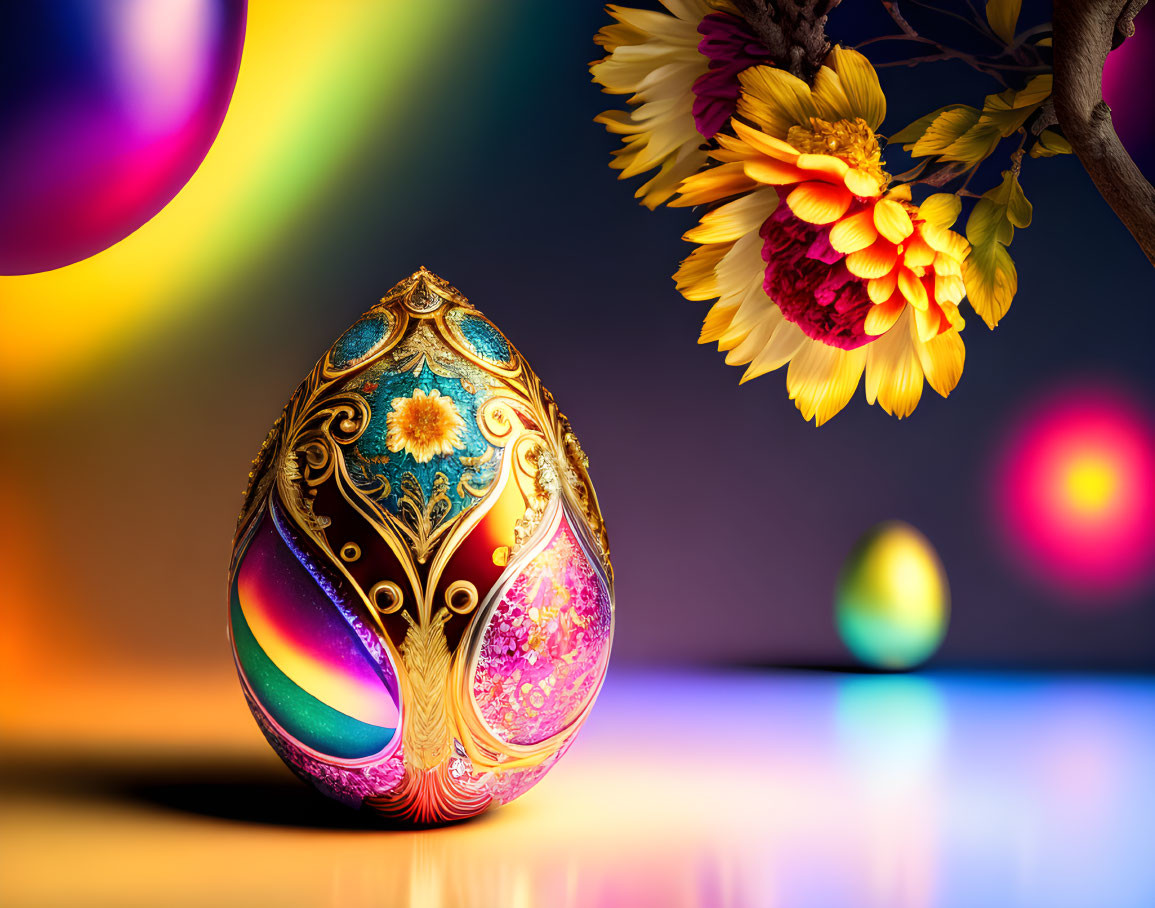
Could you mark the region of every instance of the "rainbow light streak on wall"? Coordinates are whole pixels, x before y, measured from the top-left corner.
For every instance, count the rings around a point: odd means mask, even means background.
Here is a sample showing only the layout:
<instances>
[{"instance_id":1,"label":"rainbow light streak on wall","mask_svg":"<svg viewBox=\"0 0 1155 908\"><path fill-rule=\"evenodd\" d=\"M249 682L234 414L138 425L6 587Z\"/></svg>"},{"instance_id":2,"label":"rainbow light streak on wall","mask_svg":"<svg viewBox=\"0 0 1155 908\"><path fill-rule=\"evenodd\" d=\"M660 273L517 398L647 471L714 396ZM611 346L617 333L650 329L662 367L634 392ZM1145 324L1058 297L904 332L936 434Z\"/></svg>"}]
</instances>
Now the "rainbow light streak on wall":
<instances>
[{"instance_id":1,"label":"rainbow light streak on wall","mask_svg":"<svg viewBox=\"0 0 1155 908\"><path fill-rule=\"evenodd\" d=\"M997 515L1009 550L1042 584L1073 599L1092 600L1112 599L1134 594L1150 580L1155 559L1155 434L1148 414L1126 395L1112 389L1087 389L1053 395L1029 416L1006 445L995 486Z\"/></svg>"},{"instance_id":2,"label":"rainbow light streak on wall","mask_svg":"<svg viewBox=\"0 0 1155 908\"><path fill-rule=\"evenodd\" d=\"M185 188L154 218L122 242L87 260L47 273L0 278L0 405L28 405L47 396L78 374L195 305L208 306L239 269L254 262L322 194L367 126L419 102L427 75L418 63L434 47L444 54L450 22L456 35L466 33L484 9L458 0L433 4L404 3L399 0L346 0L332 4L279 0L250 7L242 61L233 99L215 143ZM375 166L389 167L388 151L383 151Z\"/></svg>"}]
</instances>

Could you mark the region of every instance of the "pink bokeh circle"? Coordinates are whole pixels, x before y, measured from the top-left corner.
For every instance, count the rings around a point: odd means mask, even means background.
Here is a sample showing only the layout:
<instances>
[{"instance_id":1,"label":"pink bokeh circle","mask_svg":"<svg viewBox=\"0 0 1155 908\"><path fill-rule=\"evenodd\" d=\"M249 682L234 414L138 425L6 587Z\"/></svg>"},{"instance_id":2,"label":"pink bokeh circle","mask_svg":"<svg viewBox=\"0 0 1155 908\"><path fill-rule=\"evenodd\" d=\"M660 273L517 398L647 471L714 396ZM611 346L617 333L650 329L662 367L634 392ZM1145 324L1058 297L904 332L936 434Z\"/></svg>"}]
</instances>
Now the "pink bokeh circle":
<instances>
[{"instance_id":1,"label":"pink bokeh circle","mask_svg":"<svg viewBox=\"0 0 1155 908\"><path fill-rule=\"evenodd\" d=\"M1014 562L1045 587L1076 603L1104 605L1135 595L1151 582L1155 565L1155 431L1148 411L1123 390L1104 387L1083 387L1056 392L1037 404L1018 424L1003 448L994 485L995 508L1005 549Z\"/></svg>"}]
</instances>

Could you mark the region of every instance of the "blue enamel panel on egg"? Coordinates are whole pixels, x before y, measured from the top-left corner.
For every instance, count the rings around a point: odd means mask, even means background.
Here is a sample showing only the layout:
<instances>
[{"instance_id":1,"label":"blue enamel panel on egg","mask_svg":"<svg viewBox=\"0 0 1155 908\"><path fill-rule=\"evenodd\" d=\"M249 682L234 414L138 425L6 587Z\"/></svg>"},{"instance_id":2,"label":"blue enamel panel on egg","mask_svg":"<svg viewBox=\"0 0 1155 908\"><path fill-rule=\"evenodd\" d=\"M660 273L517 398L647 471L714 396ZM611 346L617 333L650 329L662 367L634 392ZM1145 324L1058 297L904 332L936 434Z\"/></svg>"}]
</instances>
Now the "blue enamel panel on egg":
<instances>
[{"instance_id":1,"label":"blue enamel panel on egg","mask_svg":"<svg viewBox=\"0 0 1155 908\"><path fill-rule=\"evenodd\" d=\"M393 371L391 362L370 368L373 375L355 388L368 400L371 415L363 434L347 448L346 461L351 478L361 490L372 495L387 510L396 515L409 508L419 514L428 509L439 521L450 520L477 503L498 474L504 449L491 446L478 426L477 411L491 393L469 370L446 375L429 367L414 371ZM447 429L440 433L436 447L423 446L420 422L432 413Z\"/></svg>"},{"instance_id":2,"label":"blue enamel panel on egg","mask_svg":"<svg viewBox=\"0 0 1155 908\"><path fill-rule=\"evenodd\" d=\"M329 355L330 365L336 369L343 370L365 359L379 347L389 333L392 325L388 316L383 313L374 313L364 317L348 328L334 344Z\"/></svg>"},{"instance_id":3,"label":"blue enamel panel on egg","mask_svg":"<svg viewBox=\"0 0 1155 908\"><path fill-rule=\"evenodd\" d=\"M489 361L503 365L511 364L511 350L508 342L500 332L483 317L463 310L456 310L450 314L449 320L458 331L469 347L479 356Z\"/></svg>"}]
</instances>

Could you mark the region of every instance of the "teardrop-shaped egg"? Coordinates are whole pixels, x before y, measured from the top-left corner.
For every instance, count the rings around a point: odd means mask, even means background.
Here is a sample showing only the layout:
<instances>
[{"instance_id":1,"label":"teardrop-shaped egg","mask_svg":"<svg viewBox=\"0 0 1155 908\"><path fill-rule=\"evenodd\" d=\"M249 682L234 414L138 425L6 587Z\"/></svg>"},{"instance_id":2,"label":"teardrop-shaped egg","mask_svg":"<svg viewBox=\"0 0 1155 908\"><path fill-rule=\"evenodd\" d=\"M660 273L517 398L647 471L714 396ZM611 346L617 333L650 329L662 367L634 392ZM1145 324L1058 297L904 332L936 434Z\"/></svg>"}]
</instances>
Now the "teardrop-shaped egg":
<instances>
[{"instance_id":1,"label":"teardrop-shaped egg","mask_svg":"<svg viewBox=\"0 0 1155 908\"><path fill-rule=\"evenodd\" d=\"M945 572L931 543L915 527L900 521L889 521L876 526L861 537L847 558L838 582L835 601L837 627L842 640L857 659L872 667L897 670L911 668L925 661L936 651L945 635L949 618L950 596Z\"/></svg>"},{"instance_id":2,"label":"teardrop-shaped egg","mask_svg":"<svg viewBox=\"0 0 1155 908\"><path fill-rule=\"evenodd\" d=\"M531 368L496 326L447 283L423 269L396 286L338 338L298 388L255 459L230 572L230 629L239 675L252 712L272 746L295 771L335 798L418 823L462 818L513 799L536 784L572 742L604 681L614 626L613 581L606 534L585 457L572 428Z\"/></svg>"}]
</instances>

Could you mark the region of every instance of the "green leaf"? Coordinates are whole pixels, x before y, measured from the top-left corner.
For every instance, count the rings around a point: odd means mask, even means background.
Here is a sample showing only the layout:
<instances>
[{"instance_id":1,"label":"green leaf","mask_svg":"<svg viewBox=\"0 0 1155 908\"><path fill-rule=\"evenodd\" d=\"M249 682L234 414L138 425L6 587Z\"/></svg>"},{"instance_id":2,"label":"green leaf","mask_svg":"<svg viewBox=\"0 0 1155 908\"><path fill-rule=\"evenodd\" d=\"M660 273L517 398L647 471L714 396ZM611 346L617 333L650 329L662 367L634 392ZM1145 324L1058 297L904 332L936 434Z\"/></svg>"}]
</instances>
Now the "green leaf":
<instances>
[{"instance_id":1,"label":"green leaf","mask_svg":"<svg viewBox=\"0 0 1155 908\"><path fill-rule=\"evenodd\" d=\"M1024 229L1031 224L1033 213L1033 206L1025 196L1016 176L1012 177L1013 183L1011 194L1007 209L1007 220L1017 228Z\"/></svg>"},{"instance_id":2,"label":"green leaf","mask_svg":"<svg viewBox=\"0 0 1155 908\"><path fill-rule=\"evenodd\" d=\"M944 228L949 228L955 223L961 211L961 200L959 196L953 193L936 193L927 197L919 206L919 217L936 226Z\"/></svg>"},{"instance_id":3,"label":"green leaf","mask_svg":"<svg viewBox=\"0 0 1155 908\"><path fill-rule=\"evenodd\" d=\"M994 328L1006 314L1017 290L1017 272L1011 256L1005 246L998 242L979 246L972 246L972 250L963 263L963 280L967 295L973 308L990 328Z\"/></svg>"},{"instance_id":4,"label":"green leaf","mask_svg":"<svg viewBox=\"0 0 1155 908\"><path fill-rule=\"evenodd\" d=\"M978 122L980 113L976 108L960 105L938 113L934 120L914 143L904 147L917 157L940 154Z\"/></svg>"},{"instance_id":5,"label":"green leaf","mask_svg":"<svg viewBox=\"0 0 1155 908\"><path fill-rule=\"evenodd\" d=\"M992 329L1006 313L1017 290L1017 273L1007 248L1013 238L1015 227L1024 228L1030 225L1033 212L1014 171L1003 171L1001 184L987 191L973 209L966 225L966 234L972 250L963 264L964 285L973 308Z\"/></svg>"},{"instance_id":6,"label":"green leaf","mask_svg":"<svg viewBox=\"0 0 1155 908\"><path fill-rule=\"evenodd\" d=\"M1013 42L1018 18L1020 13L1022 0L988 0L986 7L986 18L993 31L1009 45Z\"/></svg>"},{"instance_id":7,"label":"green leaf","mask_svg":"<svg viewBox=\"0 0 1155 908\"><path fill-rule=\"evenodd\" d=\"M947 105L919 118L888 138L888 142L892 144L897 143L912 143L922 136L931 123L943 112L965 106L966 105Z\"/></svg>"},{"instance_id":8,"label":"green leaf","mask_svg":"<svg viewBox=\"0 0 1155 908\"><path fill-rule=\"evenodd\" d=\"M1019 183L1017 174L1010 169L1002 173L1003 178L1000 185L983 194L983 199L988 199L1004 209L1007 219L1016 227L1024 228L1030 225L1032 214L1032 206L1025 196Z\"/></svg>"},{"instance_id":9,"label":"green leaf","mask_svg":"<svg viewBox=\"0 0 1155 908\"><path fill-rule=\"evenodd\" d=\"M1020 91L1014 93L1014 107L1019 108L1030 106L1035 108L1051 95L1053 87L1053 74L1047 73L1032 77Z\"/></svg>"},{"instance_id":10,"label":"green leaf","mask_svg":"<svg viewBox=\"0 0 1155 908\"><path fill-rule=\"evenodd\" d=\"M1051 129L1044 129L1039 135L1035 144L1030 148L1029 155L1033 158L1048 157L1063 154L1072 154L1072 147L1066 138L1059 133Z\"/></svg>"},{"instance_id":11,"label":"green leaf","mask_svg":"<svg viewBox=\"0 0 1155 908\"><path fill-rule=\"evenodd\" d=\"M989 122L985 122L981 120L971 127L948 146L942 150L940 157L942 161L956 161L975 164L985 159L995 148L1002 137L1001 130L998 126Z\"/></svg>"},{"instance_id":12,"label":"green leaf","mask_svg":"<svg viewBox=\"0 0 1155 908\"><path fill-rule=\"evenodd\" d=\"M1005 207L985 197L978 201L968 219L965 233L973 248L994 243L1006 216Z\"/></svg>"}]
</instances>

